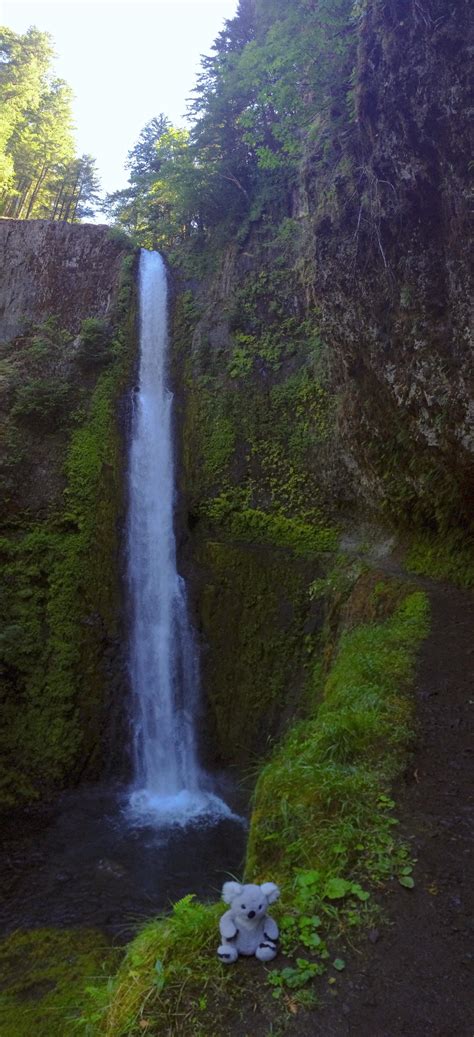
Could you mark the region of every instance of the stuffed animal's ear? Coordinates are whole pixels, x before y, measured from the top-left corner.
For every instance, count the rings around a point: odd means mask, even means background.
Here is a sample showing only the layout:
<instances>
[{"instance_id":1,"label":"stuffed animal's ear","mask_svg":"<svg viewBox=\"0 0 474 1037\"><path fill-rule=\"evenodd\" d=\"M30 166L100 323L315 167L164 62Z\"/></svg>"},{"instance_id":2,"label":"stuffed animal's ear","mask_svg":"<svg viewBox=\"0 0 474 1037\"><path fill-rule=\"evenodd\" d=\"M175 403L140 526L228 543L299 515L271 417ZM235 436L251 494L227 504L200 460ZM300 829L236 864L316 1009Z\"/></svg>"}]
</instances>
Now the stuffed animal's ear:
<instances>
[{"instance_id":1,"label":"stuffed animal's ear","mask_svg":"<svg viewBox=\"0 0 474 1037\"><path fill-rule=\"evenodd\" d=\"M222 898L225 903L230 904L232 903L233 899L241 893L243 888L242 885L236 882L227 882L223 884L222 894Z\"/></svg>"},{"instance_id":2,"label":"stuffed animal's ear","mask_svg":"<svg viewBox=\"0 0 474 1037\"><path fill-rule=\"evenodd\" d=\"M264 895L266 896L269 903L270 904L274 903L280 896L280 888L274 883L268 882L261 885L261 889Z\"/></svg>"}]
</instances>

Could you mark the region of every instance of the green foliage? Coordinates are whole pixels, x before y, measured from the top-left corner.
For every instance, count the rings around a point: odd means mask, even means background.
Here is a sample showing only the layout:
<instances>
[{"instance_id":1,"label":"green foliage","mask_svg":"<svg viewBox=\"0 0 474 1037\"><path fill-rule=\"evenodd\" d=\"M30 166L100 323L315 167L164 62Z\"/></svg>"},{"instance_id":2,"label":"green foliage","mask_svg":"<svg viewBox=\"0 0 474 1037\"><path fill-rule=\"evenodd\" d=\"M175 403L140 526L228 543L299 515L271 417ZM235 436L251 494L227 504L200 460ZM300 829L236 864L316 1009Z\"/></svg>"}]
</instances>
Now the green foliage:
<instances>
[{"instance_id":1,"label":"green foliage","mask_svg":"<svg viewBox=\"0 0 474 1037\"><path fill-rule=\"evenodd\" d=\"M203 1035L210 1032L199 1027L199 1016L205 1009L208 998L221 997L227 981L215 952L219 916L222 912L220 905L202 905L191 894L174 905L172 914L159 920L149 923L132 943L112 989L104 987L91 991L90 1004L84 1012L82 1023L86 1028L92 1024L92 1032L98 1031L109 1037L123 1037L140 1033L150 1025L158 1025L165 1030L174 1025L180 1011L185 1013L190 1032Z\"/></svg>"},{"instance_id":2,"label":"green foliage","mask_svg":"<svg viewBox=\"0 0 474 1037\"><path fill-rule=\"evenodd\" d=\"M232 358L229 364L228 370L231 378L238 378L247 375L252 371L253 363L253 358L251 352L247 349L241 346L236 346L233 352Z\"/></svg>"},{"instance_id":3,"label":"green foliage","mask_svg":"<svg viewBox=\"0 0 474 1037\"><path fill-rule=\"evenodd\" d=\"M110 227L108 231L108 235L109 240L116 243L125 249L126 248L133 250L135 246L132 238L123 227L114 225Z\"/></svg>"},{"instance_id":4,"label":"green foliage","mask_svg":"<svg viewBox=\"0 0 474 1037\"><path fill-rule=\"evenodd\" d=\"M129 376L133 338L130 269L126 269L121 287L121 323L117 328L112 348L117 362L100 375L89 402L71 415L73 425L69 442L65 438L60 450L67 453L65 468L67 482L62 511L50 509L41 524L39 517L34 525L28 515L17 515L15 532L0 541L5 578L0 604L3 633L0 643L0 665L3 675L0 787L0 805L7 806L31 800L63 782L78 767L84 738L91 759L97 741L103 705L105 677L102 664L105 640L116 636L119 588L117 574L118 540L117 517L122 505L121 447L115 406ZM33 356L41 368L52 350L60 349L62 334L52 320L33 336ZM40 395L41 421L51 423L52 408ZM28 416L34 413L30 395L20 397L28 402ZM35 428L38 422L38 397L34 397ZM94 331L97 322L88 322ZM28 362L30 350L24 350Z\"/></svg>"},{"instance_id":5,"label":"green foliage","mask_svg":"<svg viewBox=\"0 0 474 1037\"><path fill-rule=\"evenodd\" d=\"M289 375L277 375L276 384L262 384L255 373L248 379L244 373L249 363L230 368L231 382L224 385L218 373L196 376L192 370L187 375L187 390L184 435L184 455L187 488L192 497L194 510L217 514L220 504L214 500L216 493L230 502L234 494L239 501L238 508L249 507L254 510L282 516L320 527L324 523L317 460L321 450L330 439L334 420L334 401L321 378L315 375L304 358L302 367ZM268 370L280 367L282 357L277 343L273 353L272 339L267 339L268 349L265 362ZM263 350L249 335L245 348L245 358L254 357L253 366L261 362Z\"/></svg>"},{"instance_id":6,"label":"green foliage","mask_svg":"<svg viewBox=\"0 0 474 1037\"><path fill-rule=\"evenodd\" d=\"M47 218L73 220L93 215L97 205L99 185L94 160L89 154L76 157L72 121L72 92L65 82L53 77L51 68L53 56L51 37L33 27L21 36L3 26L0 44L0 213L5 216L19 218Z\"/></svg>"},{"instance_id":7,"label":"green foliage","mask_svg":"<svg viewBox=\"0 0 474 1037\"><path fill-rule=\"evenodd\" d=\"M189 402L187 414L189 423L199 435L199 444L202 460L202 469L200 473L201 492L209 492L226 481L226 474L231 463L235 447L236 429L231 403L224 394L214 395L201 381ZM194 464L187 450L185 460L188 466ZM194 437L192 443L193 453L195 449Z\"/></svg>"},{"instance_id":8,"label":"green foliage","mask_svg":"<svg viewBox=\"0 0 474 1037\"><path fill-rule=\"evenodd\" d=\"M112 348L113 341L112 330L105 320L96 318L87 318L82 324L79 343L76 354L78 363L85 367L100 367L112 362L115 358Z\"/></svg>"},{"instance_id":9,"label":"green foliage","mask_svg":"<svg viewBox=\"0 0 474 1037\"><path fill-rule=\"evenodd\" d=\"M433 579L449 580L462 587L470 588L474 586L474 545L472 538L459 532L448 533L435 535L426 534L415 536L412 541L408 551L406 562L408 571L432 577Z\"/></svg>"},{"instance_id":10,"label":"green foliage","mask_svg":"<svg viewBox=\"0 0 474 1037\"><path fill-rule=\"evenodd\" d=\"M273 970L269 975L268 980L271 986L274 987L273 994L274 998L280 998L284 992L286 988L294 990L299 989L305 985L318 974L322 974L324 970L323 966L317 963L298 957L296 960L296 967L288 966L281 970Z\"/></svg>"},{"instance_id":11,"label":"green foliage","mask_svg":"<svg viewBox=\"0 0 474 1037\"><path fill-rule=\"evenodd\" d=\"M321 528L278 514L270 514L256 509L248 508L236 511L234 494L225 493L207 503L204 513L214 522L222 526L233 540L257 543L268 543L278 547L290 548L297 556L313 557L321 553L335 551L338 543L338 534L335 529Z\"/></svg>"},{"instance_id":12,"label":"green foliage","mask_svg":"<svg viewBox=\"0 0 474 1037\"><path fill-rule=\"evenodd\" d=\"M32 379L24 385L18 387L16 393L16 401L11 413L13 418L31 422L42 427L53 428L68 419L71 396L71 390L68 384L59 379Z\"/></svg>"},{"instance_id":13,"label":"green foliage","mask_svg":"<svg viewBox=\"0 0 474 1037\"><path fill-rule=\"evenodd\" d=\"M317 867L320 882L336 878L346 880L347 870L377 880L380 875L378 860L390 854L392 817L388 816L384 799L387 784L399 767L409 737L411 706L405 692L413 670L414 651L427 630L427 601L420 591L408 595L391 618L382 623L364 624L343 634L333 666L325 683L322 701L315 708L314 718L294 729L261 773L256 790L249 844L247 871L258 879L270 868L277 881L289 882L295 868ZM315 897L314 913L319 914L320 896Z\"/></svg>"},{"instance_id":14,"label":"green foliage","mask_svg":"<svg viewBox=\"0 0 474 1037\"><path fill-rule=\"evenodd\" d=\"M189 115L195 118L190 133L172 127L163 114L146 125L129 157L130 187L108 198L107 210L143 244L179 249L190 243L199 248L203 240L218 242L236 233L242 241L249 227L269 214L286 210L308 135L320 133L335 98L340 110L338 125L350 120L348 80L355 49L352 27L352 0L320 0L316 6L301 0L285 7L274 1L268 5L241 3L234 18L227 21L214 44L212 56L204 57ZM283 249L291 249L298 233L288 226L282 233Z\"/></svg>"}]
</instances>

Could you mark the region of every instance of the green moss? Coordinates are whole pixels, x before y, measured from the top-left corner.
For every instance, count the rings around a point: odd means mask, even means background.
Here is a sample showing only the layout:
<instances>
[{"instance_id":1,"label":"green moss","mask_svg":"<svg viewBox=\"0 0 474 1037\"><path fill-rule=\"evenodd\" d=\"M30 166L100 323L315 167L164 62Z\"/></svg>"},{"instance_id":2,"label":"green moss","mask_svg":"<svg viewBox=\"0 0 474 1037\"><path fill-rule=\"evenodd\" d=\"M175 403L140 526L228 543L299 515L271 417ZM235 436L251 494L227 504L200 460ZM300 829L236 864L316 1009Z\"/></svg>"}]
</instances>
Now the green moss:
<instances>
[{"instance_id":1,"label":"green moss","mask_svg":"<svg viewBox=\"0 0 474 1037\"><path fill-rule=\"evenodd\" d=\"M258 880L270 870L277 881L290 882L295 868L316 867L324 879L333 874L355 873L367 879L373 877L374 857L383 850L389 835L385 808L380 808L379 798L387 792L388 784L398 768L410 734L411 703L405 692L412 674L415 651L427 631L427 598L420 591L408 595L390 619L382 623L363 624L343 634L331 671L324 685L322 701L318 702L318 687L315 688L315 706L313 720L296 728L287 738L261 773L256 789L248 852L247 872Z\"/></svg>"},{"instance_id":2,"label":"green moss","mask_svg":"<svg viewBox=\"0 0 474 1037\"><path fill-rule=\"evenodd\" d=\"M265 339L238 332L234 337L241 345L234 347L230 367L227 353L223 351L211 355L206 346L201 345L201 352L185 361L185 401L183 431L183 450L185 485L193 510L200 510L207 500L233 489L246 494L248 505L256 510L280 513L289 517L312 523L324 508L324 499L317 475L320 464L320 452L330 440L334 422L334 401L314 358L314 342L303 321L297 328L297 333L308 337L308 352L302 347L297 369L284 367L279 342L271 329L265 332ZM177 355L184 353L179 336L184 332L178 323ZM269 361L264 363L262 350Z\"/></svg>"},{"instance_id":3,"label":"green moss","mask_svg":"<svg viewBox=\"0 0 474 1037\"><path fill-rule=\"evenodd\" d=\"M462 587L470 588L474 586L474 542L472 538L460 533L453 532L440 536L430 535L415 536L407 553L406 564L408 571L442 580L449 580Z\"/></svg>"},{"instance_id":4,"label":"green moss","mask_svg":"<svg viewBox=\"0 0 474 1037\"><path fill-rule=\"evenodd\" d=\"M224 395L214 395L202 384L198 393L193 394L189 401L187 419L191 429L199 429L201 455L199 469L199 481L200 491L203 495L210 494L225 481L231 463L235 447L236 431L231 401ZM192 450L186 450L185 462L189 468L194 462L194 453L195 443Z\"/></svg>"},{"instance_id":5,"label":"green moss","mask_svg":"<svg viewBox=\"0 0 474 1037\"><path fill-rule=\"evenodd\" d=\"M1 979L0 1002L0 1031L3 1037L65 1037L77 1032L76 1023L86 998L85 989L88 985L98 982L117 967L119 955L97 931L40 929L27 932L16 932L0 942L0 969Z\"/></svg>"},{"instance_id":6,"label":"green moss","mask_svg":"<svg viewBox=\"0 0 474 1037\"><path fill-rule=\"evenodd\" d=\"M288 711L296 708L306 673L307 647L304 631L309 609L308 586L313 573L304 562L298 562L285 552L274 550L255 551L252 547L206 540L199 544L196 556L203 578L200 606L202 632L209 648L203 657L203 679L210 712L211 739L220 759L243 766L267 749L268 739L276 734L287 721Z\"/></svg>"},{"instance_id":7,"label":"green moss","mask_svg":"<svg viewBox=\"0 0 474 1037\"><path fill-rule=\"evenodd\" d=\"M49 513L41 523L30 524L28 515L16 516L17 529L0 543L6 576L0 611L6 627L0 646L3 675L2 711L7 720L1 733L0 804L6 806L33 799L72 776L83 763L85 746L91 764L98 746L105 695L104 651L116 636L119 608L119 547L117 518L122 508L122 448L116 413L117 402L130 375L134 346L131 266L128 262L120 287L123 307L126 292L128 301L116 330L113 346L114 362L98 379L88 406L76 414L76 422L69 439L65 463L66 487L63 511Z\"/></svg>"},{"instance_id":8,"label":"green moss","mask_svg":"<svg viewBox=\"0 0 474 1037\"><path fill-rule=\"evenodd\" d=\"M269 514L257 509L247 508L240 510L235 508L235 496L231 494L224 494L207 503L205 509L206 516L223 528L233 540L254 543L261 543L290 549L298 556L311 558L321 553L335 551L338 543L338 534L335 529L323 528L278 514Z\"/></svg>"}]
</instances>

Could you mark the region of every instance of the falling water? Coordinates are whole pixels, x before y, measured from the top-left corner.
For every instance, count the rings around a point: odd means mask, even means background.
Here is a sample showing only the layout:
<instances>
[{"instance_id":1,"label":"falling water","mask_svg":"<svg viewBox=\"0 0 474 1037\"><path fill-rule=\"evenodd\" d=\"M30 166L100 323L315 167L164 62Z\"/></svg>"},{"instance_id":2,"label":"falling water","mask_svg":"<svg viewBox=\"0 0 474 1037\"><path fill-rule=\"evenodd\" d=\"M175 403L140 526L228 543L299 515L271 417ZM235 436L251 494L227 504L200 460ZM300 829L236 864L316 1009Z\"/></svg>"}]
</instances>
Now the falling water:
<instances>
[{"instance_id":1,"label":"falling water","mask_svg":"<svg viewBox=\"0 0 474 1037\"><path fill-rule=\"evenodd\" d=\"M172 437L172 394L167 385L167 288L165 267L160 254L142 250L140 258L139 283L140 346L139 384L134 401L129 483L128 568L132 621L130 653L130 671L133 694L133 732L134 778L129 810L138 818L154 816L161 820L183 822L198 815L231 813L223 802L206 790L207 781L198 764L195 740L195 721L199 682L197 654L187 608L185 582L177 572L175 539L173 526L174 476Z\"/></svg>"}]
</instances>

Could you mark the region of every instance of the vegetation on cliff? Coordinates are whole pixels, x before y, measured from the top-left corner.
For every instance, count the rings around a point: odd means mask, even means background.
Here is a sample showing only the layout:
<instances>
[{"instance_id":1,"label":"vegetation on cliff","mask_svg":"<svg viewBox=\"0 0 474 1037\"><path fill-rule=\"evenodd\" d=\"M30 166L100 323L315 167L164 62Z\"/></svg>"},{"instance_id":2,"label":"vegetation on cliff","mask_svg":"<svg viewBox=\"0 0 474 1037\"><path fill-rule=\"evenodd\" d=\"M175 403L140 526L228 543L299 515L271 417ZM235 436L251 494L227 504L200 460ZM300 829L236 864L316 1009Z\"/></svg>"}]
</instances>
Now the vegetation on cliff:
<instances>
[{"instance_id":1,"label":"vegetation on cliff","mask_svg":"<svg viewBox=\"0 0 474 1037\"><path fill-rule=\"evenodd\" d=\"M88 767L94 769L108 706L106 664L118 637L120 614L119 540L118 517L123 509L122 444L115 410L130 376L134 338L133 282L134 254L125 257L115 308L104 340L104 327L99 320L85 320L76 346L53 318L2 349L5 397L2 421L7 443L1 474L6 501L0 548L5 577L1 599L2 633L0 644L2 675L2 712L0 806L6 807L37 799ZM36 482L29 477L32 460L43 464L46 483L44 501L33 499ZM16 498L23 481L30 484L28 507L19 510ZM38 429L45 457L38 455Z\"/></svg>"},{"instance_id":2,"label":"vegetation on cliff","mask_svg":"<svg viewBox=\"0 0 474 1037\"><path fill-rule=\"evenodd\" d=\"M374 510L387 523L443 538L455 526L467 537L472 526L472 408L463 371L472 363L468 329L469 272L463 242L467 228L468 183L467 2L459 0L448 9L440 0L397 8L376 0L360 3L299 0L292 4L240 0L235 18L227 21L203 67L190 109L194 120L188 135L173 129L163 116L147 126L134 152L131 186L139 205L115 199L114 216L144 244L165 248L188 298L186 342L192 345L190 408L198 422L208 399L220 401L213 409L214 432L207 430L205 479L233 454L242 468L249 436L235 425L243 411L252 413L257 394L274 419L270 439L275 452L280 429L278 416L272 415L273 388L306 369L309 386L326 394L324 423L328 444L317 460L317 493L331 504ZM306 401L310 436L318 432L310 402ZM316 470L314 453L304 472ZM307 365L311 351L318 367Z\"/></svg>"}]
</instances>

